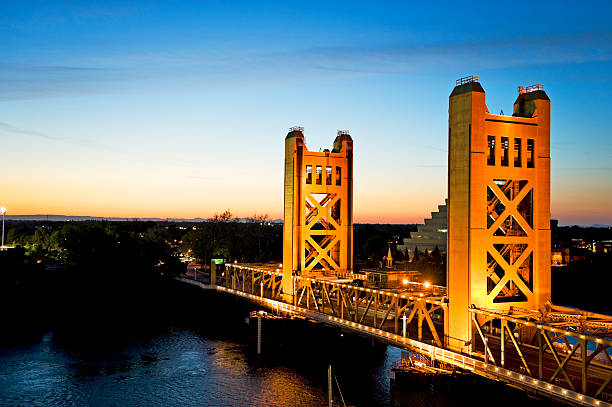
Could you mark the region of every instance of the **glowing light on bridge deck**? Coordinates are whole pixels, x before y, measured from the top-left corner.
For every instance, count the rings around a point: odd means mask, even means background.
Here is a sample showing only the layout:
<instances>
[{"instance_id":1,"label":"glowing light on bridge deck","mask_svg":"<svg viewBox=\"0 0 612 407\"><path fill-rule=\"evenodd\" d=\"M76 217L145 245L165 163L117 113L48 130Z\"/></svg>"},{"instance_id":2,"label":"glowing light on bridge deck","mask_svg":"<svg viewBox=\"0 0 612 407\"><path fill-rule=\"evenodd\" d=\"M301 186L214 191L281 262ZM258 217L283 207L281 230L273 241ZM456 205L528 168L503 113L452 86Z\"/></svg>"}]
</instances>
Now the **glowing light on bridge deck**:
<instances>
[{"instance_id":1,"label":"glowing light on bridge deck","mask_svg":"<svg viewBox=\"0 0 612 407\"><path fill-rule=\"evenodd\" d=\"M431 283L429 282L425 282L424 285L427 289L428 288L431 286Z\"/></svg>"}]
</instances>

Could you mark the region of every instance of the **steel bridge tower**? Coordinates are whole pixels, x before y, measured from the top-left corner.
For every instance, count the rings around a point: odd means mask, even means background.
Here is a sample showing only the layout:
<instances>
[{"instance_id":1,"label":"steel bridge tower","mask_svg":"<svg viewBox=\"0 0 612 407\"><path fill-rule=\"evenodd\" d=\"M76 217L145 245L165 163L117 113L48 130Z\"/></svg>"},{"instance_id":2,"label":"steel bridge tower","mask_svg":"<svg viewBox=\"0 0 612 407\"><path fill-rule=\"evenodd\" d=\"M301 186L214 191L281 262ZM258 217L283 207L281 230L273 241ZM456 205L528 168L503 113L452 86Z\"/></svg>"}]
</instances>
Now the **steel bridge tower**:
<instances>
[{"instance_id":1,"label":"steel bridge tower","mask_svg":"<svg viewBox=\"0 0 612 407\"><path fill-rule=\"evenodd\" d=\"M449 98L448 231L448 255L447 268L448 310L445 321L446 342L452 350L465 351L472 349L473 339L470 307L500 311L513 307L528 309L541 309L550 298L551 289L550 272L550 100L540 85L520 88L512 116L490 114L485 103L485 93L476 76L459 79Z\"/></svg>"},{"instance_id":2,"label":"steel bridge tower","mask_svg":"<svg viewBox=\"0 0 612 407\"><path fill-rule=\"evenodd\" d=\"M302 127L292 127L285 140L284 205L283 249L283 293L288 294L293 292L292 275L331 275L341 277L353 271L353 142L348 131L339 131L331 151L313 152L306 148Z\"/></svg>"}]
</instances>

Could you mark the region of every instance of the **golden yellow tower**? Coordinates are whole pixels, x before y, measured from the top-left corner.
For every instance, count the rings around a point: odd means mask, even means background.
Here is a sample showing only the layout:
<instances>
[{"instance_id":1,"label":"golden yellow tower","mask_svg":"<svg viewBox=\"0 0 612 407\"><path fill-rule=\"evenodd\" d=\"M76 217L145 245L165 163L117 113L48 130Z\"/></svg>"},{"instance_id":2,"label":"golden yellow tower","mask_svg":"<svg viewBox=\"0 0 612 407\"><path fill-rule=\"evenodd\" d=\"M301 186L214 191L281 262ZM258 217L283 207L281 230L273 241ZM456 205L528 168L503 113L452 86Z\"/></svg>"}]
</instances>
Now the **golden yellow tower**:
<instances>
[{"instance_id":1,"label":"golden yellow tower","mask_svg":"<svg viewBox=\"0 0 612 407\"><path fill-rule=\"evenodd\" d=\"M498 310L512 306L531 309L541 309L550 297L550 100L540 85L520 88L512 116L490 114L485 103L485 93L477 77L461 78L449 97L448 260L447 272L448 304L445 326L449 347L458 350L469 350L472 339L472 326L468 307Z\"/></svg>"},{"instance_id":2,"label":"golden yellow tower","mask_svg":"<svg viewBox=\"0 0 612 407\"><path fill-rule=\"evenodd\" d=\"M292 292L292 274L307 275L313 273L321 273L327 275L341 276L352 271L353 203L353 141L347 131L339 131L331 151L313 152L307 149L304 142L303 127L293 127L285 138L284 217L283 240L283 292L287 294Z\"/></svg>"}]
</instances>

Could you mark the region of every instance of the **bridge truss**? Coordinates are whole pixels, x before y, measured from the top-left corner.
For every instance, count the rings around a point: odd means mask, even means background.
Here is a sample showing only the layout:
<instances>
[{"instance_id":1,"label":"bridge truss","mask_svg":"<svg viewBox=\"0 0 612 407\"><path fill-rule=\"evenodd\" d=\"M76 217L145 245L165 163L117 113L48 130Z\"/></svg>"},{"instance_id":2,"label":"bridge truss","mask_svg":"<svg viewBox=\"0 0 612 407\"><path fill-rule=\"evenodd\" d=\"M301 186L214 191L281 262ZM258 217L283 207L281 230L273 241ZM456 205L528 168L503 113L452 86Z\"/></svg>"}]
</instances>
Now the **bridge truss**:
<instances>
[{"instance_id":1,"label":"bridge truss","mask_svg":"<svg viewBox=\"0 0 612 407\"><path fill-rule=\"evenodd\" d=\"M567 309L550 305L545 313L541 313L513 308L504 313L475 308L470 309L474 330L474 351L461 353L447 349L448 338L443 334L443 321L447 308L444 288L417 284L402 291L381 290L356 286L338 281L293 275L293 296L282 293L282 273L280 269L227 264L224 272L216 282L216 290L250 299L282 313L298 315L334 326L439 360L488 378L503 381L531 392L544 394L576 405L593 406L612 406L612 363L610 356L612 317Z\"/></svg>"},{"instance_id":2,"label":"bridge truss","mask_svg":"<svg viewBox=\"0 0 612 407\"><path fill-rule=\"evenodd\" d=\"M470 309L473 327L476 331L475 354L494 365L518 370L545 382L550 386L554 384L564 387L564 393L569 390L611 402L612 360L611 354L612 338L612 317L548 304L545 311L541 312L512 308L505 312L474 308Z\"/></svg>"}]
</instances>

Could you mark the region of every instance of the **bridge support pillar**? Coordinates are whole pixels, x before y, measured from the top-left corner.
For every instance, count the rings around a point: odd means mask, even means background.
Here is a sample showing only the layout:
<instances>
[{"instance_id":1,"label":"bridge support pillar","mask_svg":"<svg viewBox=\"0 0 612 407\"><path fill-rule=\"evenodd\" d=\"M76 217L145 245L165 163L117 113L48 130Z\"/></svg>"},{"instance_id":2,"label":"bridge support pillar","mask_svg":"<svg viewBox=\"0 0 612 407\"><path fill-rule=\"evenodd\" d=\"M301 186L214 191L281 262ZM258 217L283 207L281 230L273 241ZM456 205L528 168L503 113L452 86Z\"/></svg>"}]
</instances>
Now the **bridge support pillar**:
<instances>
[{"instance_id":1,"label":"bridge support pillar","mask_svg":"<svg viewBox=\"0 0 612 407\"><path fill-rule=\"evenodd\" d=\"M258 317L257 320L257 354L260 355L261 353L262 332L262 317Z\"/></svg>"},{"instance_id":2,"label":"bridge support pillar","mask_svg":"<svg viewBox=\"0 0 612 407\"><path fill-rule=\"evenodd\" d=\"M316 274L343 277L352 274L353 262L353 166L353 141L347 131L339 131L331 151L326 149L322 152L309 151L305 146L303 128L294 126L287 135L285 141L284 202L283 250L283 293L290 296L293 292L292 275Z\"/></svg>"},{"instance_id":3,"label":"bridge support pillar","mask_svg":"<svg viewBox=\"0 0 612 407\"><path fill-rule=\"evenodd\" d=\"M512 116L490 114L485 102L485 93L476 76L459 79L449 98L449 130L447 271L448 309L445 327L449 348L462 352L473 351L474 336L469 308L474 307L500 311L506 310L511 306L541 310L550 297L550 100L540 85L519 89Z\"/></svg>"}]
</instances>

